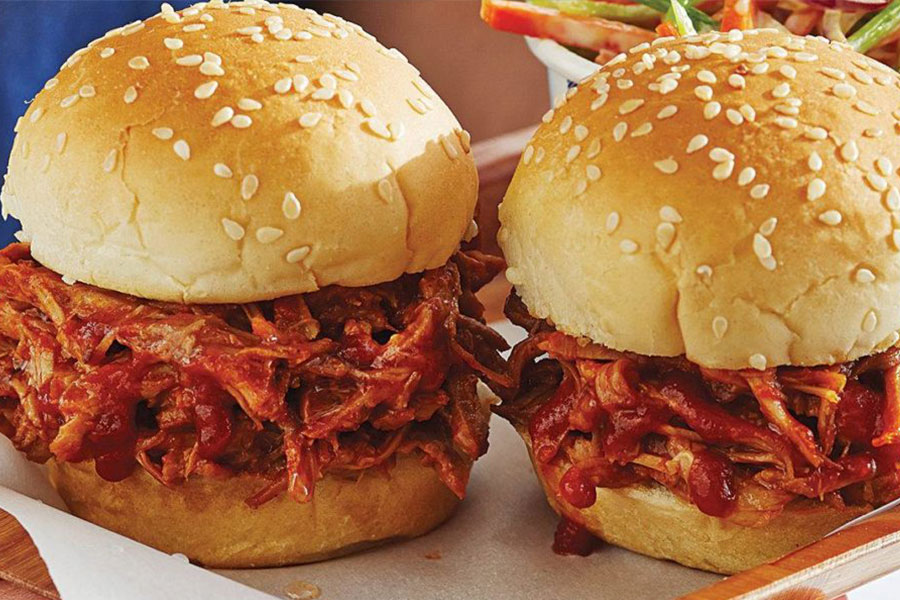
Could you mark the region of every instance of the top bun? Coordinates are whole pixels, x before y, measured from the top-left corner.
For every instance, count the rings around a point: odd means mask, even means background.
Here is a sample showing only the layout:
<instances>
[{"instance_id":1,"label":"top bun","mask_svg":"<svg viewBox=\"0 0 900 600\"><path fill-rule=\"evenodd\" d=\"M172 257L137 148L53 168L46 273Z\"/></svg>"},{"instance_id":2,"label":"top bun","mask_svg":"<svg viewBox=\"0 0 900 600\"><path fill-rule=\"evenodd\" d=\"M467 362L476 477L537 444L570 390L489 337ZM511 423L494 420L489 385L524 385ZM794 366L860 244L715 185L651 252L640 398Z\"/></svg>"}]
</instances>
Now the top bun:
<instances>
[{"instance_id":1,"label":"top bun","mask_svg":"<svg viewBox=\"0 0 900 600\"><path fill-rule=\"evenodd\" d=\"M469 150L469 138L443 102L398 51L386 49L354 23L285 4L219 1L199 4L177 13L165 4L160 15L116 29L74 54L37 96L18 125L4 192L4 207L22 222L24 239L31 241L34 258L70 279L151 299L185 302L249 302L309 291L331 284L366 286L446 263L470 225L477 197L477 175Z\"/></svg>"},{"instance_id":2,"label":"top bun","mask_svg":"<svg viewBox=\"0 0 900 600\"><path fill-rule=\"evenodd\" d=\"M508 276L531 311L572 335L583 336L615 349L660 356L682 355L703 366L727 369L829 364L854 359L894 344L900 336L900 183L896 169L900 162L900 80L895 72L841 44L769 30L707 34L640 45L612 60L548 113L524 154L501 209L500 241L510 264Z\"/></svg>"}]
</instances>

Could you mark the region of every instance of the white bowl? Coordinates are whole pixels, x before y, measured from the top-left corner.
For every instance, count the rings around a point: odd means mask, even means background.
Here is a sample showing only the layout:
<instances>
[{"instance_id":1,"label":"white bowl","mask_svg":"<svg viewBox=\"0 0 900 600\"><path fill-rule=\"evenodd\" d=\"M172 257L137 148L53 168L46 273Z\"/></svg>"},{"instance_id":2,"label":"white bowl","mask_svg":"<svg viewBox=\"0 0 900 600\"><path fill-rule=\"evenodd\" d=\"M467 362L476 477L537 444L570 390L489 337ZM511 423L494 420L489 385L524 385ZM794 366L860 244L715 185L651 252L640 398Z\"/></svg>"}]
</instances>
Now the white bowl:
<instances>
[{"instance_id":1,"label":"white bowl","mask_svg":"<svg viewBox=\"0 0 900 600\"><path fill-rule=\"evenodd\" d=\"M526 44L535 57L545 65L548 71L548 79L551 103L573 85L594 74L601 66L576 54L553 40L526 37Z\"/></svg>"}]
</instances>

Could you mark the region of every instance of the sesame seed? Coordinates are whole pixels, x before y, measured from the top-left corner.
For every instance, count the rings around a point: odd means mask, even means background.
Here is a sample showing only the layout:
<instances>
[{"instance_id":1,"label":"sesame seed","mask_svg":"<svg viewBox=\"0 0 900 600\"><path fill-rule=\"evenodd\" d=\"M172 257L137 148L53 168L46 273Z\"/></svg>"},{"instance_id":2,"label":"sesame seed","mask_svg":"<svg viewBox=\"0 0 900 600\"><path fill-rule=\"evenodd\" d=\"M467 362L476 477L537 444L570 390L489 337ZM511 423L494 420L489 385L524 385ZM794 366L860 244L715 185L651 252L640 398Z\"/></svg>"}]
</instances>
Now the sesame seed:
<instances>
[{"instance_id":1,"label":"sesame seed","mask_svg":"<svg viewBox=\"0 0 900 600\"><path fill-rule=\"evenodd\" d=\"M659 83L659 87L658 90L661 95L665 95L675 90L678 86L678 81L673 78L665 79Z\"/></svg>"},{"instance_id":2,"label":"sesame seed","mask_svg":"<svg viewBox=\"0 0 900 600\"><path fill-rule=\"evenodd\" d=\"M669 118L675 115L678 111L678 107L674 105L667 105L660 110L657 115L657 118L661 120Z\"/></svg>"},{"instance_id":3,"label":"sesame seed","mask_svg":"<svg viewBox=\"0 0 900 600\"><path fill-rule=\"evenodd\" d=\"M316 57L311 55L298 55L294 57L294 61L300 63L308 64L316 61Z\"/></svg>"},{"instance_id":4,"label":"sesame seed","mask_svg":"<svg viewBox=\"0 0 900 600\"><path fill-rule=\"evenodd\" d=\"M762 371L766 369L767 364L767 360L764 355L759 353L755 353L749 357L749 363L752 368Z\"/></svg>"},{"instance_id":5,"label":"sesame seed","mask_svg":"<svg viewBox=\"0 0 900 600\"><path fill-rule=\"evenodd\" d=\"M64 132L60 132L57 136L55 144L55 149L58 154L61 154L64 150L66 145L67 139L67 134Z\"/></svg>"},{"instance_id":6,"label":"sesame seed","mask_svg":"<svg viewBox=\"0 0 900 600\"><path fill-rule=\"evenodd\" d=\"M744 103L739 109L740 114L748 121L752 122L755 121L756 116L756 112L754 108L748 104Z\"/></svg>"},{"instance_id":7,"label":"sesame seed","mask_svg":"<svg viewBox=\"0 0 900 600\"><path fill-rule=\"evenodd\" d=\"M376 117L372 117L365 120L364 123L367 127L369 131L379 137L386 139L390 139L391 137L390 131L384 123Z\"/></svg>"},{"instance_id":8,"label":"sesame seed","mask_svg":"<svg viewBox=\"0 0 900 600\"><path fill-rule=\"evenodd\" d=\"M607 217L605 224L605 229L607 233L613 233L618 227L620 223L620 216L618 212L612 211Z\"/></svg>"},{"instance_id":9,"label":"sesame seed","mask_svg":"<svg viewBox=\"0 0 900 600\"><path fill-rule=\"evenodd\" d=\"M252 118L247 115L241 114L237 114L231 118L230 122L232 126L238 129L244 129L250 127L252 124Z\"/></svg>"},{"instance_id":10,"label":"sesame seed","mask_svg":"<svg viewBox=\"0 0 900 600\"><path fill-rule=\"evenodd\" d=\"M659 212L659 216L662 221L670 223L680 223L684 220L681 215L677 209L669 205L665 205L660 208Z\"/></svg>"},{"instance_id":11,"label":"sesame seed","mask_svg":"<svg viewBox=\"0 0 900 600\"><path fill-rule=\"evenodd\" d=\"M867 268L859 268L855 274L855 278L856 282L866 284L874 282L876 278L875 274L871 270Z\"/></svg>"},{"instance_id":12,"label":"sesame seed","mask_svg":"<svg viewBox=\"0 0 900 600\"><path fill-rule=\"evenodd\" d=\"M260 244L268 244L273 242L283 236L284 231L280 229L272 227L261 227L256 230L255 237Z\"/></svg>"},{"instance_id":13,"label":"sesame seed","mask_svg":"<svg viewBox=\"0 0 900 600\"><path fill-rule=\"evenodd\" d=\"M230 107L226 106L218 110L214 115L211 121L211 125L214 127L218 127L230 121L236 112Z\"/></svg>"},{"instance_id":14,"label":"sesame seed","mask_svg":"<svg viewBox=\"0 0 900 600\"><path fill-rule=\"evenodd\" d=\"M129 86L125 91L123 97L123 101L127 104L131 104L136 100L138 96L138 92L134 86Z\"/></svg>"},{"instance_id":15,"label":"sesame seed","mask_svg":"<svg viewBox=\"0 0 900 600\"><path fill-rule=\"evenodd\" d=\"M117 161L117 149L113 149L108 152L102 164L102 167L105 172L110 173L115 169Z\"/></svg>"},{"instance_id":16,"label":"sesame seed","mask_svg":"<svg viewBox=\"0 0 900 600\"><path fill-rule=\"evenodd\" d=\"M677 162L671 156L667 158L653 163L657 170L665 174L671 175L677 172L679 166Z\"/></svg>"},{"instance_id":17,"label":"sesame seed","mask_svg":"<svg viewBox=\"0 0 900 600\"><path fill-rule=\"evenodd\" d=\"M645 122L635 129L634 129L630 135L630 137L634 138L641 137L647 135L653 131L653 125L649 122Z\"/></svg>"},{"instance_id":18,"label":"sesame seed","mask_svg":"<svg viewBox=\"0 0 900 600\"><path fill-rule=\"evenodd\" d=\"M45 84L43 89L50 90L57 86L59 82L57 78L50 78Z\"/></svg>"},{"instance_id":19,"label":"sesame seed","mask_svg":"<svg viewBox=\"0 0 900 600\"><path fill-rule=\"evenodd\" d=\"M43 109L40 107L36 107L32 112L28 119L32 123L36 123L40 119L43 114Z\"/></svg>"},{"instance_id":20,"label":"sesame seed","mask_svg":"<svg viewBox=\"0 0 900 600\"><path fill-rule=\"evenodd\" d=\"M820 69L821 73L831 78L839 81L843 81L846 77L845 72L839 69L828 67L824 67Z\"/></svg>"},{"instance_id":21,"label":"sesame seed","mask_svg":"<svg viewBox=\"0 0 900 600\"><path fill-rule=\"evenodd\" d=\"M787 64L783 64L779 69L779 73L786 78L792 80L796 78L797 73L796 69L792 66Z\"/></svg>"},{"instance_id":22,"label":"sesame seed","mask_svg":"<svg viewBox=\"0 0 900 600\"><path fill-rule=\"evenodd\" d=\"M798 127L798 121L792 117L781 116L774 118L774 123L780 127L784 129L792 129Z\"/></svg>"},{"instance_id":23,"label":"sesame seed","mask_svg":"<svg viewBox=\"0 0 900 600\"><path fill-rule=\"evenodd\" d=\"M634 241L630 239L623 239L619 244L620 251L625 254L633 254L637 252L639 248L638 244Z\"/></svg>"},{"instance_id":24,"label":"sesame seed","mask_svg":"<svg viewBox=\"0 0 900 600\"><path fill-rule=\"evenodd\" d=\"M761 75L767 73L770 67L770 65L766 62L761 62L756 64L751 68L751 72L756 75Z\"/></svg>"},{"instance_id":25,"label":"sesame seed","mask_svg":"<svg viewBox=\"0 0 900 600\"><path fill-rule=\"evenodd\" d=\"M819 199L826 193L826 182L819 178L815 178L807 185L807 201L814 201Z\"/></svg>"},{"instance_id":26,"label":"sesame seed","mask_svg":"<svg viewBox=\"0 0 900 600\"><path fill-rule=\"evenodd\" d=\"M568 164L572 162L577 158L581 151L581 145L573 145L568 151L565 158L565 162Z\"/></svg>"},{"instance_id":27,"label":"sesame seed","mask_svg":"<svg viewBox=\"0 0 900 600\"><path fill-rule=\"evenodd\" d=\"M639 108L646 102L642 99L634 98L635 99L630 99L622 103L619 108L619 114L624 115L630 114Z\"/></svg>"},{"instance_id":28,"label":"sesame seed","mask_svg":"<svg viewBox=\"0 0 900 600\"><path fill-rule=\"evenodd\" d=\"M378 182L377 187L377 192L381 200L386 203L390 203L392 199L393 193L393 188L389 179L383 179Z\"/></svg>"},{"instance_id":29,"label":"sesame seed","mask_svg":"<svg viewBox=\"0 0 900 600\"><path fill-rule=\"evenodd\" d=\"M182 139L178 139L173 145L173 149L177 156L186 161L190 158L190 148L187 142Z\"/></svg>"},{"instance_id":30,"label":"sesame seed","mask_svg":"<svg viewBox=\"0 0 900 600\"><path fill-rule=\"evenodd\" d=\"M712 174L714 179L718 181L723 181L729 178L733 171L735 165L734 161L728 161L726 162L721 162L714 167Z\"/></svg>"},{"instance_id":31,"label":"sesame seed","mask_svg":"<svg viewBox=\"0 0 900 600\"><path fill-rule=\"evenodd\" d=\"M315 100L323 100L327 101L333 99L336 94L336 90L329 88L319 88L312 93L310 97Z\"/></svg>"},{"instance_id":32,"label":"sesame seed","mask_svg":"<svg viewBox=\"0 0 900 600\"><path fill-rule=\"evenodd\" d=\"M216 163L213 168L213 171L215 175L221 178L232 178L233 174L232 170L226 164L222 163Z\"/></svg>"},{"instance_id":33,"label":"sesame seed","mask_svg":"<svg viewBox=\"0 0 900 600\"><path fill-rule=\"evenodd\" d=\"M319 78L319 82L322 87L333 90L337 88L338 84L337 80L333 75L326 73Z\"/></svg>"},{"instance_id":34,"label":"sesame seed","mask_svg":"<svg viewBox=\"0 0 900 600\"><path fill-rule=\"evenodd\" d=\"M751 188L750 192L750 196L754 199L758 200L763 198L768 195L770 188L769 184L757 184Z\"/></svg>"},{"instance_id":35,"label":"sesame seed","mask_svg":"<svg viewBox=\"0 0 900 600\"><path fill-rule=\"evenodd\" d=\"M746 81L742 75L734 73L736 74L731 74L728 78L728 82L730 86L736 89L744 89L746 85Z\"/></svg>"},{"instance_id":36,"label":"sesame seed","mask_svg":"<svg viewBox=\"0 0 900 600\"><path fill-rule=\"evenodd\" d=\"M871 76L866 73L862 71L855 71L857 70L851 72L851 76L855 79L861 83L868 85L868 84L872 84L874 80Z\"/></svg>"},{"instance_id":37,"label":"sesame seed","mask_svg":"<svg viewBox=\"0 0 900 600\"><path fill-rule=\"evenodd\" d=\"M734 158L734 154L723 148L719 147L715 147L709 151L709 158L716 162L720 162L733 161L735 157Z\"/></svg>"},{"instance_id":38,"label":"sesame seed","mask_svg":"<svg viewBox=\"0 0 900 600\"><path fill-rule=\"evenodd\" d=\"M820 156L817 152L813 151L810 155L807 162L809 169L817 173L823 167L823 162Z\"/></svg>"},{"instance_id":39,"label":"sesame seed","mask_svg":"<svg viewBox=\"0 0 900 600\"><path fill-rule=\"evenodd\" d=\"M194 24L190 24L183 27L182 30L189 33L203 30L207 27L202 23L196 23Z\"/></svg>"},{"instance_id":40,"label":"sesame seed","mask_svg":"<svg viewBox=\"0 0 900 600\"><path fill-rule=\"evenodd\" d=\"M153 128L151 132L157 139L164 140L168 140L172 138L175 132L170 128L166 127Z\"/></svg>"},{"instance_id":41,"label":"sesame seed","mask_svg":"<svg viewBox=\"0 0 900 600\"><path fill-rule=\"evenodd\" d=\"M843 160L849 162L855 162L859 156L859 150L855 141L851 140L842 145L840 149L840 155Z\"/></svg>"},{"instance_id":42,"label":"sesame seed","mask_svg":"<svg viewBox=\"0 0 900 600\"><path fill-rule=\"evenodd\" d=\"M595 181L599 180L602 174L600 168L595 165L587 165L586 170L586 175L589 181Z\"/></svg>"},{"instance_id":43,"label":"sesame seed","mask_svg":"<svg viewBox=\"0 0 900 600\"><path fill-rule=\"evenodd\" d=\"M704 69L697 73L697 78L700 82L708 84L714 84L717 80L715 74L708 70Z\"/></svg>"},{"instance_id":44,"label":"sesame seed","mask_svg":"<svg viewBox=\"0 0 900 600\"><path fill-rule=\"evenodd\" d=\"M845 83L837 83L832 88L832 93L836 96L842 99L847 99L851 98L856 95L856 89L852 85Z\"/></svg>"},{"instance_id":45,"label":"sesame seed","mask_svg":"<svg viewBox=\"0 0 900 600\"><path fill-rule=\"evenodd\" d=\"M839 211L831 209L822 213L818 217L819 221L827 225L832 226L837 226L842 222L843 216Z\"/></svg>"},{"instance_id":46,"label":"sesame seed","mask_svg":"<svg viewBox=\"0 0 900 600\"><path fill-rule=\"evenodd\" d=\"M893 170L893 166L891 161L886 157L882 156L875 160L875 165L880 174L886 177L890 175Z\"/></svg>"},{"instance_id":47,"label":"sesame seed","mask_svg":"<svg viewBox=\"0 0 900 600\"><path fill-rule=\"evenodd\" d=\"M885 197L885 203L887 208L892 211L900 210L900 192L898 192L897 187L891 186L888 191Z\"/></svg>"},{"instance_id":48,"label":"sesame seed","mask_svg":"<svg viewBox=\"0 0 900 600\"><path fill-rule=\"evenodd\" d=\"M454 160L458 158L459 154L457 149L447 135L439 138L446 153L451 160ZM570 155L574 149L569 149L569 153Z\"/></svg>"},{"instance_id":49,"label":"sesame seed","mask_svg":"<svg viewBox=\"0 0 900 600\"><path fill-rule=\"evenodd\" d=\"M812 127L807 129L804 133L804 137L812 140L821 141L827 139L827 132L824 128L818 127Z\"/></svg>"},{"instance_id":50,"label":"sesame seed","mask_svg":"<svg viewBox=\"0 0 900 600\"><path fill-rule=\"evenodd\" d=\"M721 106L719 102L713 101L705 104L703 111L704 118L707 120L710 120L716 117L721 111Z\"/></svg>"},{"instance_id":51,"label":"sesame seed","mask_svg":"<svg viewBox=\"0 0 900 600\"><path fill-rule=\"evenodd\" d=\"M199 70L200 70L201 74L208 76L221 76L225 75L224 69L219 65L215 63L206 61L202 63Z\"/></svg>"},{"instance_id":52,"label":"sesame seed","mask_svg":"<svg viewBox=\"0 0 900 600\"><path fill-rule=\"evenodd\" d=\"M727 331L728 326L728 322L726 318L721 316L716 316L712 321L712 329L714 334L717 339L722 339Z\"/></svg>"},{"instance_id":53,"label":"sesame seed","mask_svg":"<svg viewBox=\"0 0 900 600\"><path fill-rule=\"evenodd\" d=\"M620 142L625 136L627 132L628 128L628 124L625 122L619 122L614 126L613 131L613 137L616 142Z\"/></svg>"},{"instance_id":54,"label":"sesame seed","mask_svg":"<svg viewBox=\"0 0 900 600\"><path fill-rule=\"evenodd\" d=\"M749 184L755 179L756 173L755 169L752 167L746 167L739 172L738 181L738 185L743 187Z\"/></svg>"},{"instance_id":55,"label":"sesame seed","mask_svg":"<svg viewBox=\"0 0 900 600\"><path fill-rule=\"evenodd\" d=\"M128 66L133 69L138 70L143 70L151 66L147 58L143 56L135 56L128 61Z\"/></svg>"},{"instance_id":56,"label":"sesame seed","mask_svg":"<svg viewBox=\"0 0 900 600\"><path fill-rule=\"evenodd\" d=\"M881 176L874 172L868 172L865 176L866 181L871 187L877 191L881 192L886 190L888 186L887 181Z\"/></svg>"},{"instance_id":57,"label":"sesame seed","mask_svg":"<svg viewBox=\"0 0 900 600\"><path fill-rule=\"evenodd\" d=\"M243 27L236 30L237 34L249 36L263 32L263 28L259 26L246 26L248 27Z\"/></svg>"},{"instance_id":58,"label":"sesame seed","mask_svg":"<svg viewBox=\"0 0 900 600\"><path fill-rule=\"evenodd\" d=\"M111 47L106 47L101 50L99 54L101 58L105 59L110 57L115 53L115 49Z\"/></svg>"},{"instance_id":59,"label":"sesame seed","mask_svg":"<svg viewBox=\"0 0 900 600\"><path fill-rule=\"evenodd\" d=\"M166 48L172 50L177 50L183 48L183 41L178 38L172 38L166 37L163 41Z\"/></svg>"},{"instance_id":60,"label":"sesame seed","mask_svg":"<svg viewBox=\"0 0 900 600\"><path fill-rule=\"evenodd\" d=\"M175 60L175 63L180 66L194 67L203 64L203 57L198 54L192 54L180 57Z\"/></svg>"},{"instance_id":61,"label":"sesame seed","mask_svg":"<svg viewBox=\"0 0 900 600\"><path fill-rule=\"evenodd\" d=\"M862 325L862 329L866 332L870 333L874 331L877 325L878 320L875 312L871 310L866 313Z\"/></svg>"},{"instance_id":62,"label":"sesame seed","mask_svg":"<svg viewBox=\"0 0 900 600\"><path fill-rule=\"evenodd\" d=\"M226 235L234 241L239 241L243 239L245 235L245 231L243 227L235 221L225 218L221 222Z\"/></svg>"},{"instance_id":63,"label":"sesame seed","mask_svg":"<svg viewBox=\"0 0 900 600\"><path fill-rule=\"evenodd\" d=\"M562 121L559 128L559 132L562 134L566 134L570 129L573 123L573 118L570 116L566 116Z\"/></svg>"},{"instance_id":64,"label":"sesame seed","mask_svg":"<svg viewBox=\"0 0 900 600\"><path fill-rule=\"evenodd\" d=\"M862 100L858 100L854 105L854 108L863 113L873 116L880 114L878 108L871 104Z\"/></svg>"},{"instance_id":65,"label":"sesame seed","mask_svg":"<svg viewBox=\"0 0 900 600\"><path fill-rule=\"evenodd\" d=\"M538 164L542 161L545 155L545 149L542 147L536 150L535 157L535 163Z\"/></svg>"},{"instance_id":66,"label":"sesame seed","mask_svg":"<svg viewBox=\"0 0 900 600\"><path fill-rule=\"evenodd\" d=\"M805 63L814 62L818 60L818 56L815 54L807 52L798 52L793 55L794 60Z\"/></svg>"},{"instance_id":67,"label":"sesame seed","mask_svg":"<svg viewBox=\"0 0 900 600\"><path fill-rule=\"evenodd\" d=\"M285 259L288 263L295 264L300 262L310 254L311 248L308 246L302 246L304 247L297 248L290 251L286 254Z\"/></svg>"},{"instance_id":68,"label":"sesame seed","mask_svg":"<svg viewBox=\"0 0 900 600\"><path fill-rule=\"evenodd\" d=\"M776 217L770 217L763 222L760 226L758 230L761 235L765 236L769 236L775 231L778 221Z\"/></svg>"},{"instance_id":69,"label":"sesame seed","mask_svg":"<svg viewBox=\"0 0 900 600\"><path fill-rule=\"evenodd\" d=\"M589 159L596 157L600 152L602 148L601 142L599 138L594 138L588 146L586 157Z\"/></svg>"},{"instance_id":70,"label":"sesame seed","mask_svg":"<svg viewBox=\"0 0 900 600\"><path fill-rule=\"evenodd\" d=\"M733 125L738 126L744 123L744 117L739 111L732 109L726 109L726 119Z\"/></svg>"},{"instance_id":71,"label":"sesame seed","mask_svg":"<svg viewBox=\"0 0 900 600\"><path fill-rule=\"evenodd\" d=\"M668 250L675 238L676 230L672 223L665 222L658 225L655 232L657 241L663 250Z\"/></svg>"},{"instance_id":72,"label":"sesame seed","mask_svg":"<svg viewBox=\"0 0 900 600\"><path fill-rule=\"evenodd\" d=\"M703 85L695 87L694 92L695 96L699 99L703 101L708 101L712 99L713 95L713 91L711 87L707 85Z\"/></svg>"},{"instance_id":73,"label":"sesame seed","mask_svg":"<svg viewBox=\"0 0 900 600\"><path fill-rule=\"evenodd\" d=\"M408 98L407 102L411 107L416 112L423 115L429 111L428 107L421 99L417 98Z\"/></svg>"},{"instance_id":74,"label":"sesame seed","mask_svg":"<svg viewBox=\"0 0 900 600\"><path fill-rule=\"evenodd\" d=\"M76 94L73 94L66 97L59 103L62 108L67 108L73 105L78 101L80 97Z\"/></svg>"},{"instance_id":75,"label":"sesame seed","mask_svg":"<svg viewBox=\"0 0 900 600\"><path fill-rule=\"evenodd\" d=\"M195 98L200 99L207 99L211 97L215 92L218 86L218 82L213 80L204 83L200 85L195 89L194 94Z\"/></svg>"},{"instance_id":76,"label":"sesame seed","mask_svg":"<svg viewBox=\"0 0 900 600\"><path fill-rule=\"evenodd\" d=\"M258 101L254 99L248 98L243 98L238 101L237 105L240 109L248 111L253 111L258 110L262 108L262 104Z\"/></svg>"},{"instance_id":77,"label":"sesame seed","mask_svg":"<svg viewBox=\"0 0 900 600\"><path fill-rule=\"evenodd\" d=\"M531 162L534 152L534 148L532 145L528 145L523 153L522 158L524 164L527 165Z\"/></svg>"},{"instance_id":78,"label":"sesame seed","mask_svg":"<svg viewBox=\"0 0 900 600\"><path fill-rule=\"evenodd\" d=\"M707 145L709 141L708 137L702 134L698 134L691 138L687 146L686 151L689 154L693 153L703 148Z\"/></svg>"},{"instance_id":79,"label":"sesame seed","mask_svg":"<svg viewBox=\"0 0 900 600\"><path fill-rule=\"evenodd\" d=\"M900 229L894 229L891 236L893 244L896 250L900 251Z\"/></svg>"},{"instance_id":80,"label":"sesame seed","mask_svg":"<svg viewBox=\"0 0 900 600\"><path fill-rule=\"evenodd\" d=\"M275 82L274 86L274 91L279 94L285 94L290 91L292 85L292 81L291 77L285 77Z\"/></svg>"},{"instance_id":81,"label":"sesame seed","mask_svg":"<svg viewBox=\"0 0 900 600\"><path fill-rule=\"evenodd\" d=\"M587 127L583 125L577 125L574 130L574 136L576 140L580 142L587 138L589 131Z\"/></svg>"},{"instance_id":82,"label":"sesame seed","mask_svg":"<svg viewBox=\"0 0 900 600\"><path fill-rule=\"evenodd\" d=\"M791 89L789 84L785 82L781 82L773 88L772 92L772 96L776 98L785 98L791 93Z\"/></svg>"}]
</instances>

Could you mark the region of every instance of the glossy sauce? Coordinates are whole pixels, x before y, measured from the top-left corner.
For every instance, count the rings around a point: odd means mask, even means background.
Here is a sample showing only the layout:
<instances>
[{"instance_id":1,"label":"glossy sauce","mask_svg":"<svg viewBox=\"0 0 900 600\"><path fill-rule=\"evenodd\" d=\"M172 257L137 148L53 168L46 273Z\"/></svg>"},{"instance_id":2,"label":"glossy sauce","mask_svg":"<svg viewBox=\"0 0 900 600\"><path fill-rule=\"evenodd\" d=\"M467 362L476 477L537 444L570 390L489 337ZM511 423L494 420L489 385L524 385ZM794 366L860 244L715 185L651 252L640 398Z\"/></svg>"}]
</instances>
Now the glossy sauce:
<instances>
[{"instance_id":1,"label":"glossy sauce","mask_svg":"<svg viewBox=\"0 0 900 600\"><path fill-rule=\"evenodd\" d=\"M588 530L581 525L563 517L558 524L555 534L552 549L557 554L566 555L589 556L598 546L599 540L592 535Z\"/></svg>"},{"instance_id":2,"label":"glossy sauce","mask_svg":"<svg viewBox=\"0 0 900 600\"><path fill-rule=\"evenodd\" d=\"M715 451L709 450L702 450L695 453L694 460L689 472L688 479L691 500L703 513L717 517L727 517L736 509L737 495L734 467L733 463L723 455Z\"/></svg>"}]
</instances>

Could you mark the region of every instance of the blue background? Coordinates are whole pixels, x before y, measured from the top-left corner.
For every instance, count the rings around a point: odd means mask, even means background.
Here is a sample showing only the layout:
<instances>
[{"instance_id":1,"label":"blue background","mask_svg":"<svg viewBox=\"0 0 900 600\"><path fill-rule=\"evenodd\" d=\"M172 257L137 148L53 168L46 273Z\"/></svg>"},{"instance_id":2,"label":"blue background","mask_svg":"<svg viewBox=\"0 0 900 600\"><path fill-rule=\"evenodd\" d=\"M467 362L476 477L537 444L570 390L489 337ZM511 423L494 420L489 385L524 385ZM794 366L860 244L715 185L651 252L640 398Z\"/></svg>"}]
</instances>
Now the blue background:
<instances>
[{"instance_id":1,"label":"blue background","mask_svg":"<svg viewBox=\"0 0 900 600\"><path fill-rule=\"evenodd\" d=\"M0 0L0 180L6 171L9 153L14 135L13 129L16 119L26 111L27 103L43 86L44 82L54 76L63 62L75 51L109 30L134 20L147 18L159 11L160 2L139 0L114 1L92 0ZM11 241L19 225L11 219L6 222L0 221L0 248ZM184 1L168 0L177 10L189 4Z\"/></svg>"}]
</instances>

